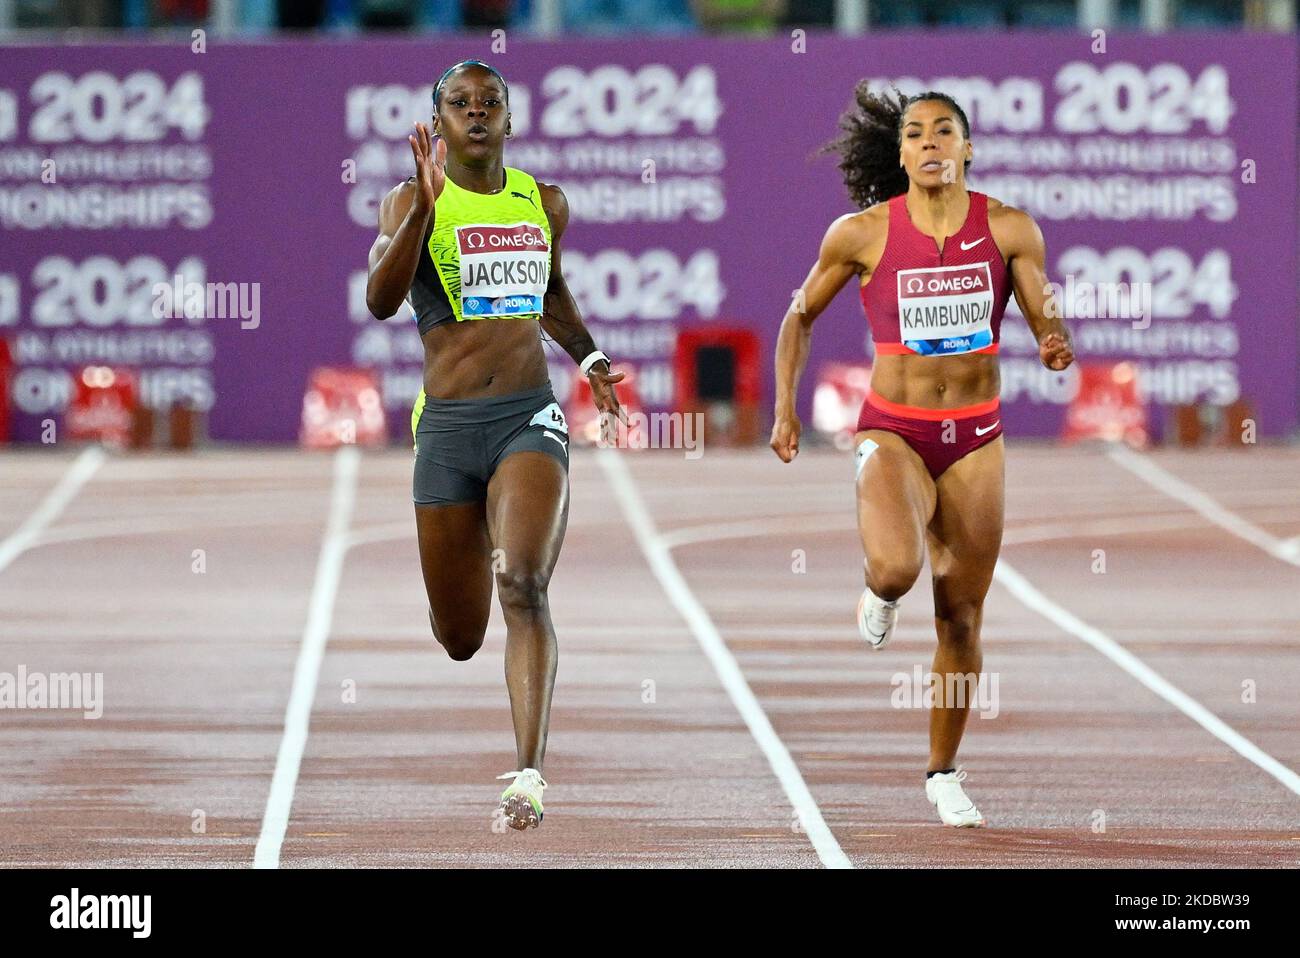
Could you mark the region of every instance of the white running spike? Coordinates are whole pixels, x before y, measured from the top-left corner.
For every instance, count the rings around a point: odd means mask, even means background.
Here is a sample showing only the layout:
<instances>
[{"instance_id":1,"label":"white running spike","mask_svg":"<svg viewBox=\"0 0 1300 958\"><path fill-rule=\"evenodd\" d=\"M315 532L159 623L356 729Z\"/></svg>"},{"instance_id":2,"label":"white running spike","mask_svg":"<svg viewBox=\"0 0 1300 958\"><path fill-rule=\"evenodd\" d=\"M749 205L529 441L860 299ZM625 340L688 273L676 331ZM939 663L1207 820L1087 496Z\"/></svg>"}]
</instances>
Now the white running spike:
<instances>
[{"instance_id":1,"label":"white running spike","mask_svg":"<svg viewBox=\"0 0 1300 958\"><path fill-rule=\"evenodd\" d=\"M860 598L857 610L857 618L860 635L874 650L884 649L888 645L896 625L898 616L898 600L888 601L879 598L867 587Z\"/></svg>"}]
</instances>

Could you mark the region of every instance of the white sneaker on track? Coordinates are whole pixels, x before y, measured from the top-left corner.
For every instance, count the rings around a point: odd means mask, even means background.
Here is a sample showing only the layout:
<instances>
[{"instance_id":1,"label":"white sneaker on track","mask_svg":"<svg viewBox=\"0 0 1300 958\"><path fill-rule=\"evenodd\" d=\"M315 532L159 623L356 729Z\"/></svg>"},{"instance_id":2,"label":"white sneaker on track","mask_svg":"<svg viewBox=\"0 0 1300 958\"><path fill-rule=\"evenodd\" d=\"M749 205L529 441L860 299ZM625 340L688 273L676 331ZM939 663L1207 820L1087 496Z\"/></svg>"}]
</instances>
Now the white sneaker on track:
<instances>
[{"instance_id":1,"label":"white sneaker on track","mask_svg":"<svg viewBox=\"0 0 1300 958\"><path fill-rule=\"evenodd\" d=\"M931 803L935 805L944 824L955 827L981 827L986 824L985 819L964 791L960 783L968 776L962 767L953 772L940 773L928 777L926 781L926 794Z\"/></svg>"},{"instance_id":2,"label":"white sneaker on track","mask_svg":"<svg viewBox=\"0 0 1300 958\"><path fill-rule=\"evenodd\" d=\"M875 650L882 650L887 646L892 636L898 617L898 600L888 601L879 598L867 587L863 592L857 607L857 621L861 637Z\"/></svg>"}]
</instances>

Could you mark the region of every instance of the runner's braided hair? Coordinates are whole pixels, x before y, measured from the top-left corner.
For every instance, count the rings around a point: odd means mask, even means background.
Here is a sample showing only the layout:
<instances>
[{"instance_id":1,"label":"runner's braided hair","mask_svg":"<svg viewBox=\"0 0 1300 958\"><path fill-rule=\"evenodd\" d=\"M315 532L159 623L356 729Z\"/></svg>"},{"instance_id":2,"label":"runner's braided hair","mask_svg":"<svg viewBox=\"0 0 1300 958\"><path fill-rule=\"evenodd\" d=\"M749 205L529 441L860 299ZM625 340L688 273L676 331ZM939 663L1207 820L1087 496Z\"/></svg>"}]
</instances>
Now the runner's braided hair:
<instances>
[{"instance_id":1,"label":"runner's braided hair","mask_svg":"<svg viewBox=\"0 0 1300 958\"><path fill-rule=\"evenodd\" d=\"M937 91L929 91L908 97L894 88L892 98L889 93L874 94L868 88L867 80L863 80L855 87L855 105L841 115L839 123L841 135L821 148L821 153L834 152L840 155L839 166L852 201L863 209L907 192L909 182L907 172L899 164L902 119L909 106L920 101L937 100L952 108L960 122L965 138L970 138L970 124L965 113L951 96ZM971 162L967 159L963 170L968 170Z\"/></svg>"}]
</instances>

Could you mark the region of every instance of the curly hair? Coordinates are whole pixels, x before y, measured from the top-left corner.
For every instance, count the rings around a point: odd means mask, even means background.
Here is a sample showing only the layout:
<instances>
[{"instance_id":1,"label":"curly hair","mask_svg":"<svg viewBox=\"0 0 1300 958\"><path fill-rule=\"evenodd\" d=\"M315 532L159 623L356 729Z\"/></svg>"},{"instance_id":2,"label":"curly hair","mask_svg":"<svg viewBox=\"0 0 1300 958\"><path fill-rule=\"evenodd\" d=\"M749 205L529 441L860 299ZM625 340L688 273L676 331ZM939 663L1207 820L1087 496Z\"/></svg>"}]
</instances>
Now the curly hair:
<instances>
[{"instance_id":1,"label":"curly hair","mask_svg":"<svg viewBox=\"0 0 1300 958\"><path fill-rule=\"evenodd\" d=\"M930 100L940 101L953 109L959 120L966 138L970 138L970 124L965 113L951 96L937 91L929 91L908 97L894 88L892 98L888 93L874 94L868 88L867 80L863 80L855 87L855 105L841 115L839 123L841 135L821 148L821 152L837 152L840 156L839 166L852 201L863 209L907 192L909 180L906 171L898 165L902 119L907 109L914 103ZM971 162L967 159L963 170L968 170Z\"/></svg>"}]
</instances>

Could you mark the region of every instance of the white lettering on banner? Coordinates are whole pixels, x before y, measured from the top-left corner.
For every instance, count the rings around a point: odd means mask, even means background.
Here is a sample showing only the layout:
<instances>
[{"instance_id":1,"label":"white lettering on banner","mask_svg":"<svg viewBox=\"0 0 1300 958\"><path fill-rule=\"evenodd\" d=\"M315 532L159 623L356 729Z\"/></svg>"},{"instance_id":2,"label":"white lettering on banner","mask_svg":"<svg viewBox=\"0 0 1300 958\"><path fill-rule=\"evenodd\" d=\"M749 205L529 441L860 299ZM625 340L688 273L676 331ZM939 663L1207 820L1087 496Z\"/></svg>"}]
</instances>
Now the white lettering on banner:
<instances>
[{"instance_id":1,"label":"white lettering on banner","mask_svg":"<svg viewBox=\"0 0 1300 958\"><path fill-rule=\"evenodd\" d=\"M60 143L74 140L101 143L116 139L131 141L159 141L174 129L191 141L202 137L211 114L204 100L203 77L198 71L181 74L169 88L160 75L151 71L137 70L120 79L109 72L96 70L75 78L64 72L46 72L32 82L30 98L35 106L29 122L28 135L35 143Z\"/></svg>"},{"instance_id":2,"label":"white lettering on banner","mask_svg":"<svg viewBox=\"0 0 1300 958\"><path fill-rule=\"evenodd\" d=\"M900 339L912 351L923 354L952 354L972 351L992 344L991 320L993 293L989 263L965 265L898 270L897 280Z\"/></svg>"},{"instance_id":3,"label":"white lettering on banner","mask_svg":"<svg viewBox=\"0 0 1300 958\"><path fill-rule=\"evenodd\" d=\"M1027 132L1042 129L1044 122L1044 97L1043 84L1035 78L1009 77L996 82L982 76L952 77L937 77L927 80L915 77L872 77L868 84L873 91L884 91L895 85L903 94L912 95L928 90L943 90L963 105L973 127L985 134L1001 130L1012 132Z\"/></svg>"},{"instance_id":4,"label":"white lettering on banner","mask_svg":"<svg viewBox=\"0 0 1300 958\"><path fill-rule=\"evenodd\" d=\"M717 94L716 72L710 64L697 64L680 78L674 68L663 64L647 64L633 71L619 64L603 64L588 71L569 64L552 68L541 81L541 91L547 102L540 114L539 131L552 138L609 137L628 135L655 136L674 134L685 124L691 124L697 133L712 134L724 107Z\"/></svg>"},{"instance_id":5,"label":"white lettering on banner","mask_svg":"<svg viewBox=\"0 0 1300 958\"><path fill-rule=\"evenodd\" d=\"M140 371L140 399L147 408L166 409L178 401L199 411L209 411L215 402L216 394L211 370L206 367L179 368L169 367L155 367ZM18 370L13 379L12 394L15 408L24 413L34 415L63 412L67 407L71 392L72 376L66 369L29 366Z\"/></svg>"},{"instance_id":6,"label":"white lettering on banner","mask_svg":"<svg viewBox=\"0 0 1300 958\"><path fill-rule=\"evenodd\" d=\"M1206 306L1213 317L1222 319L1228 316L1240 292L1232 277L1232 261L1226 249L1216 247L1205 252L1197 263L1183 248L1166 246L1147 252L1132 246L1122 246L1101 250L1086 246L1072 246L1063 251L1057 261L1057 273L1065 276L1067 290L1076 282L1084 289L1114 289L1117 283L1148 287L1150 291L1149 313L1162 319L1188 317L1197 307ZM1065 314L1074 317L1116 317L1116 312L1093 312L1075 309ZM1070 309L1069 294L1058 306Z\"/></svg>"},{"instance_id":7,"label":"white lettering on banner","mask_svg":"<svg viewBox=\"0 0 1300 958\"><path fill-rule=\"evenodd\" d=\"M135 256L123 263L110 256L96 255L77 262L61 255L43 257L32 269L31 283L35 290L30 313L31 322L37 327L68 327L80 324L101 328L122 325L135 327L163 325L167 319L153 310L155 285L170 283L206 283L206 265L200 257L186 257L170 270L157 256ZM187 321L196 324L203 322L206 305L204 301L186 306L179 294L176 301Z\"/></svg>"},{"instance_id":8,"label":"white lettering on banner","mask_svg":"<svg viewBox=\"0 0 1300 958\"><path fill-rule=\"evenodd\" d=\"M598 323L593 321L586 323L588 330L595 341L601 344L602 348L611 355L617 355L620 360L638 360L672 355L677 342L678 330L675 324L670 323L630 325L615 323Z\"/></svg>"},{"instance_id":9,"label":"white lettering on banner","mask_svg":"<svg viewBox=\"0 0 1300 958\"><path fill-rule=\"evenodd\" d=\"M12 91L0 88L0 142L6 142L15 139L18 127L18 113L17 98Z\"/></svg>"},{"instance_id":10,"label":"white lettering on banner","mask_svg":"<svg viewBox=\"0 0 1300 958\"><path fill-rule=\"evenodd\" d=\"M1236 218L1238 207L1233 178L1229 176L1187 176L1150 179L1121 174L1096 176L1050 173L1039 176L1024 174L984 175L972 169L970 187L987 193L1040 219L1057 220L1097 219L1122 221L1151 219L1180 221L1202 216L1212 222L1223 222Z\"/></svg>"},{"instance_id":11,"label":"white lettering on banner","mask_svg":"<svg viewBox=\"0 0 1300 958\"><path fill-rule=\"evenodd\" d=\"M727 290L720 279L720 258L716 250L708 248L697 249L684 264L672 250L652 246L634 256L627 250L612 248L590 254L577 250L566 250L563 263L565 278L584 318L607 321L623 321L634 317L639 321L677 319L685 309L693 307L700 318L711 318L717 315Z\"/></svg>"},{"instance_id":12,"label":"white lettering on banner","mask_svg":"<svg viewBox=\"0 0 1300 958\"><path fill-rule=\"evenodd\" d=\"M59 182L81 179L127 181L163 179L170 180L201 180L209 178L212 172L211 150L205 144L162 146L104 146L75 144L47 150L28 146L0 148L0 180L30 181L39 178L43 162L53 160Z\"/></svg>"},{"instance_id":13,"label":"white lettering on banner","mask_svg":"<svg viewBox=\"0 0 1300 958\"><path fill-rule=\"evenodd\" d=\"M208 187L202 184L185 185L168 183L128 186L95 183L78 186L26 184L12 188L0 187L0 228L30 230L72 228L104 230L124 228L167 229L179 226L188 229L202 229L210 224L213 213Z\"/></svg>"},{"instance_id":14,"label":"white lettering on banner","mask_svg":"<svg viewBox=\"0 0 1300 958\"><path fill-rule=\"evenodd\" d=\"M1087 60L1061 64L1052 83L1060 97L1049 121L1056 130L1076 134L1103 132L1123 135L1136 133L1181 134L1192 132L1196 123L1212 134L1223 134L1237 108L1229 93L1228 73L1222 64L1210 63L1194 77L1182 64L1163 62L1150 67L1117 59L1100 66ZM995 82L984 76L938 76L927 79L905 76L871 78L868 85L877 92L893 86L910 96L925 90L943 90L963 104L972 126L984 134L1000 131L1029 132L1043 129L1047 122L1042 82L1035 78L1009 77Z\"/></svg>"},{"instance_id":15,"label":"white lettering on banner","mask_svg":"<svg viewBox=\"0 0 1300 958\"><path fill-rule=\"evenodd\" d=\"M721 177L705 176L701 177L662 177L652 184L606 177L593 178L578 182L565 182L561 184L569 201L573 220L598 223L647 222L672 222L687 218L700 222L715 222L726 213L725 191Z\"/></svg>"},{"instance_id":16,"label":"white lettering on banner","mask_svg":"<svg viewBox=\"0 0 1300 958\"><path fill-rule=\"evenodd\" d=\"M1203 402L1223 406L1236 401L1241 395L1238 364L1229 360L1207 361L1196 359L1168 359L1136 363L1138 391L1140 401L1174 405ZM1002 403L1024 401L1036 405L1044 404L1067 405L1078 392L1079 384L1076 365L1062 372L1046 369L1037 358L1004 357L999 362L1002 386L1000 396Z\"/></svg>"},{"instance_id":17,"label":"white lettering on banner","mask_svg":"<svg viewBox=\"0 0 1300 958\"><path fill-rule=\"evenodd\" d=\"M1236 358L1240 348L1240 337L1236 327L1227 322L1202 322L1196 323L1161 320L1145 330L1134 329L1131 323L1104 321L1079 322L1072 330L1077 353L1103 356L1174 357L1181 355L1197 358Z\"/></svg>"},{"instance_id":18,"label":"white lettering on banner","mask_svg":"<svg viewBox=\"0 0 1300 958\"><path fill-rule=\"evenodd\" d=\"M212 337L204 331L182 329L147 331L130 331L67 329L49 333L31 330L19 332L14 339L13 357L18 365L27 365L48 362L76 365L134 365L157 362L185 364L209 364L215 355Z\"/></svg>"},{"instance_id":19,"label":"white lettering on banner","mask_svg":"<svg viewBox=\"0 0 1300 958\"><path fill-rule=\"evenodd\" d=\"M1237 152L1234 142L1228 137L1208 137L1189 139L1152 138L1138 139L1105 135L1088 136L1077 139L1062 135L1035 136L980 136L979 170L984 173L996 170L1026 170L1038 172L1065 170L1129 171L1135 173L1172 173L1231 174L1237 170Z\"/></svg>"}]
</instances>

